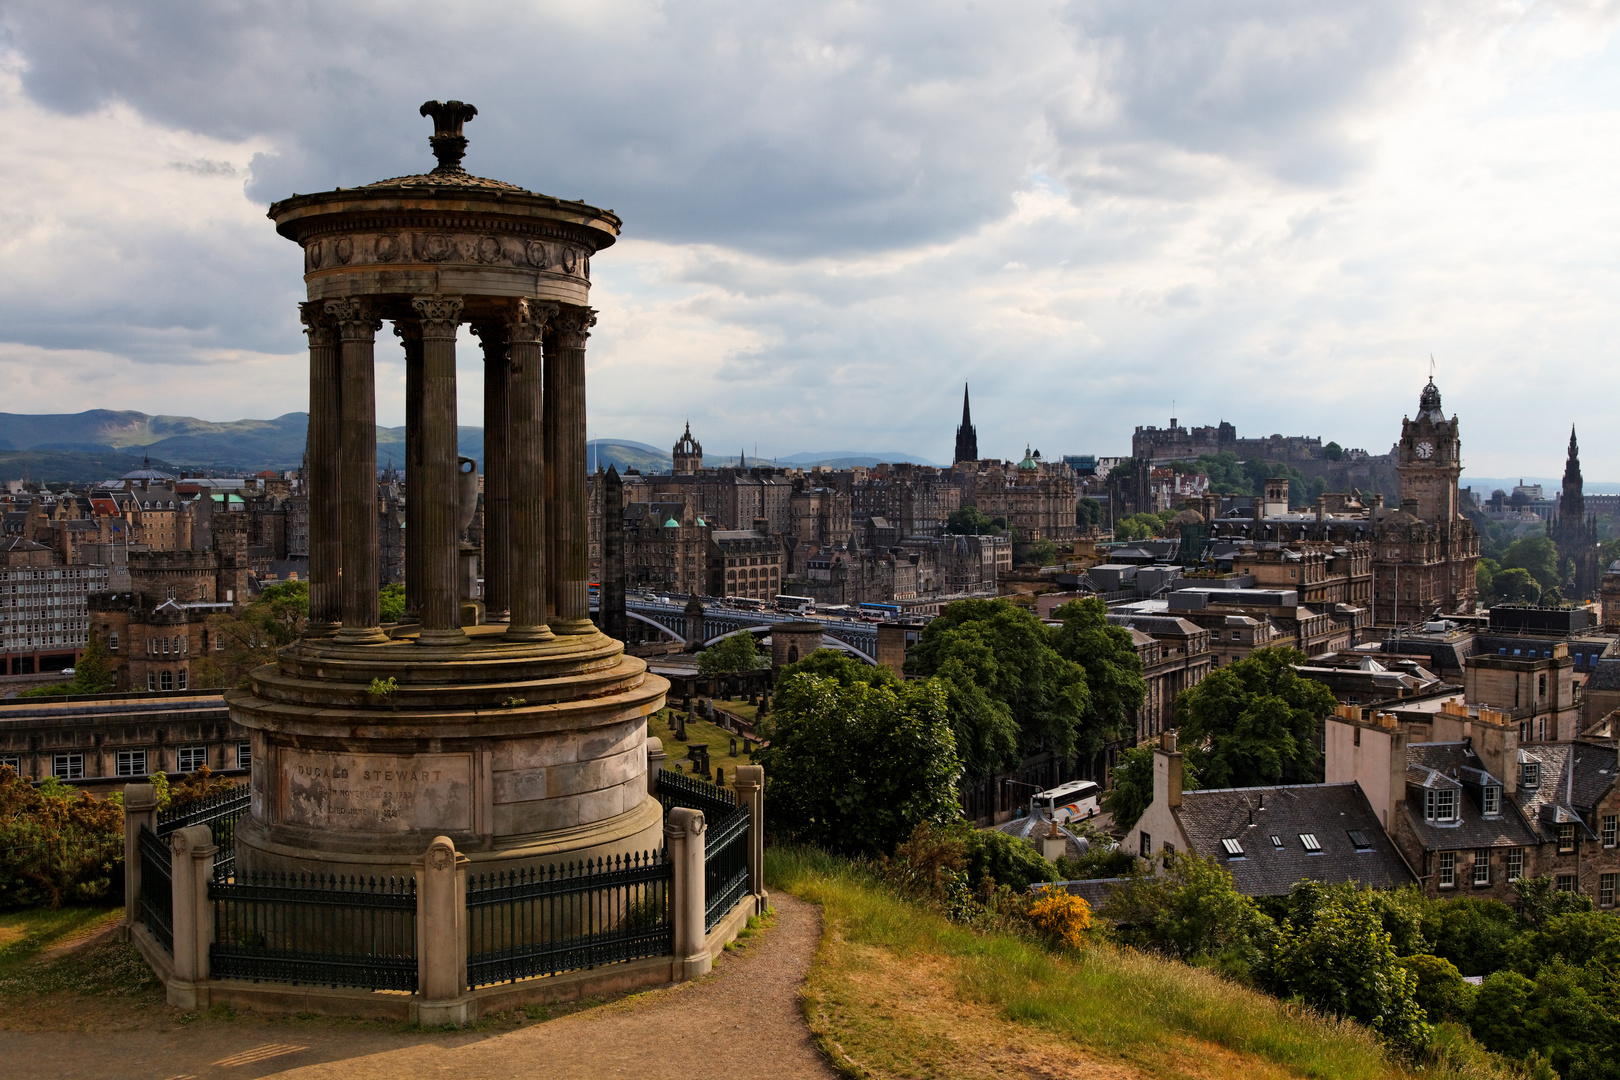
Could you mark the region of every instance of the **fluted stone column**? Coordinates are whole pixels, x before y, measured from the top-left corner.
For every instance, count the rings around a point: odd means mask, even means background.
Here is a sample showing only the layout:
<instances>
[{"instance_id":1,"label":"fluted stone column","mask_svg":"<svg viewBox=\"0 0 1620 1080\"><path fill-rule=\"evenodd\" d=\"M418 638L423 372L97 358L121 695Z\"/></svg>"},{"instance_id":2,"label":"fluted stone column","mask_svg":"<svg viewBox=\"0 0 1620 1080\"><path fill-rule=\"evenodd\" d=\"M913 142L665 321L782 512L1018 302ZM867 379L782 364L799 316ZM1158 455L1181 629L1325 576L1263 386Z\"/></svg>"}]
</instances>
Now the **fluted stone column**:
<instances>
[{"instance_id":1,"label":"fluted stone column","mask_svg":"<svg viewBox=\"0 0 1620 1080\"><path fill-rule=\"evenodd\" d=\"M508 449L508 404L509 384L508 342L504 323L475 325L474 332L480 339L484 354L484 497L483 566L486 618L491 623L508 621L510 605L510 519Z\"/></svg>"},{"instance_id":2,"label":"fluted stone column","mask_svg":"<svg viewBox=\"0 0 1620 1080\"><path fill-rule=\"evenodd\" d=\"M546 463L544 453L543 335L548 320L557 313L558 306L525 299L516 302L505 326L508 343L508 492L510 504L510 616L506 639L516 641L536 641L553 638L547 619Z\"/></svg>"},{"instance_id":3,"label":"fluted stone column","mask_svg":"<svg viewBox=\"0 0 1620 1080\"><path fill-rule=\"evenodd\" d=\"M342 528L341 625L336 638L346 644L382 643L388 639L379 626L378 527L376 497L375 372L374 367L375 332L382 326L370 302L353 298L327 302L326 311L336 320L341 344L341 520Z\"/></svg>"},{"instance_id":4,"label":"fluted stone column","mask_svg":"<svg viewBox=\"0 0 1620 1080\"><path fill-rule=\"evenodd\" d=\"M415 530L415 515L424 502L421 465L422 340L420 323L415 320L395 320L394 332L402 341L405 356L406 376L406 477L405 481L406 513L404 581L406 594L404 622L419 622L422 591L421 561L422 547Z\"/></svg>"},{"instance_id":5,"label":"fluted stone column","mask_svg":"<svg viewBox=\"0 0 1620 1080\"><path fill-rule=\"evenodd\" d=\"M310 394L306 473L309 510L310 616L305 630L308 637L328 636L336 632L341 619L340 571L341 565L340 461L342 432L340 366L335 320L327 313L324 302L300 303L300 314L308 335L310 355Z\"/></svg>"},{"instance_id":6,"label":"fluted stone column","mask_svg":"<svg viewBox=\"0 0 1620 1080\"><path fill-rule=\"evenodd\" d=\"M457 585L459 463L456 424L456 335L463 303L458 297L429 296L415 298L411 303L419 315L422 337L422 402L419 417L421 429L423 503L413 516L421 548L422 598L419 607L422 628L417 643L432 646L465 644L469 639L460 625L460 600Z\"/></svg>"},{"instance_id":7,"label":"fluted stone column","mask_svg":"<svg viewBox=\"0 0 1620 1080\"><path fill-rule=\"evenodd\" d=\"M551 497L548 508L550 575L554 613L550 626L558 634L587 634L596 632L588 611L588 540L586 474L585 344L596 318L593 309L569 305L551 320L545 368L548 469Z\"/></svg>"}]
</instances>

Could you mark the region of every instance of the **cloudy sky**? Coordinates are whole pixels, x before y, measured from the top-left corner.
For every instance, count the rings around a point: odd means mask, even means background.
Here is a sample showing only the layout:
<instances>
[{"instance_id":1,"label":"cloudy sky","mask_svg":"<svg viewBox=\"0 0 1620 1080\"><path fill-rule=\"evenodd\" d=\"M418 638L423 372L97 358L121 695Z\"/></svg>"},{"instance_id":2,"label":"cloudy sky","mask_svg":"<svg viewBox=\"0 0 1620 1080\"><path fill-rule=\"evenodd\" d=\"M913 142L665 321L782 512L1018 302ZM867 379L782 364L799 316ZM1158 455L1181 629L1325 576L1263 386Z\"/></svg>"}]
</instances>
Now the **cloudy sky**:
<instances>
[{"instance_id":1,"label":"cloudy sky","mask_svg":"<svg viewBox=\"0 0 1620 1080\"><path fill-rule=\"evenodd\" d=\"M1558 474L1570 423L1580 425L1588 479L1620 481L1620 429L1610 422L1619 336L1620 3L1350 0L793 1L530 0L526 3L10 0L0 8L0 384L4 411L49 412L105 407L230 419L305 409L308 395L296 314L301 256L263 217L270 200L428 168L423 99L457 97L477 104L467 164L471 171L614 209L627 221L623 241L594 261L591 434L669 445L686 417L710 451L890 450L948 460L963 381L971 381L982 453L1125 453L1135 424L1232 420L1243 434L1316 434L1377 452L1388 449L1434 363L1447 411L1460 414L1469 469L1477 475ZM381 420L401 422L403 373L391 355L378 383ZM477 370L467 365L461 393L476 424Z\"/></svg>"}]
</instances>

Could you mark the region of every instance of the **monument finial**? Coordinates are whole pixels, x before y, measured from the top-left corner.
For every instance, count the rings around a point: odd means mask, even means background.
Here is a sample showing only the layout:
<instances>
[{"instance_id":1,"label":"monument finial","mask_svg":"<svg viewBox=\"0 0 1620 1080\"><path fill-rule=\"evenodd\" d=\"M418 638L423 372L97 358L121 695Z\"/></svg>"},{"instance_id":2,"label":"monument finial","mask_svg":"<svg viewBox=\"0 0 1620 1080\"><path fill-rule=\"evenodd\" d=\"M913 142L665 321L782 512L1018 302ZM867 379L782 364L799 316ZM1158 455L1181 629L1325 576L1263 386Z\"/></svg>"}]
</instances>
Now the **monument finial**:
<instances>
[{"instance_id":1,"label":"monument finial","mask_svg":"<svg viewBox=\"0 0 1620 1080\"><path fill-rule=\"evenodd\" d=\"M464 124L478 114L475 106L453 99L445 102L434 100L427 101L419 108L420 115L433 118L436 132L430 138L430 145L439 163L434 172L464 172L461 164L468 142L462 133Z\"/></svg>"}]
</instances>

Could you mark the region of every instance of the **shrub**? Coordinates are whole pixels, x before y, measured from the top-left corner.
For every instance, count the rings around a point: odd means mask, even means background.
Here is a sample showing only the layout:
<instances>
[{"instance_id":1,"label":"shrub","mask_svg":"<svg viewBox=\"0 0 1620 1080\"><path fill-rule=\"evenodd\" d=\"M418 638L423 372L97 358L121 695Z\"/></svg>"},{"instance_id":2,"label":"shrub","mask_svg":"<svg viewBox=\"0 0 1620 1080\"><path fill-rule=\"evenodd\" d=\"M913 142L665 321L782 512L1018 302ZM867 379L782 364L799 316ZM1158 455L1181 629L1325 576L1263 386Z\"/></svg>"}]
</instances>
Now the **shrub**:
<instances>
[{"instance_id":1,"label":"shrub","mask_svg":"<svg viewBox=\"0 0 1620 1080\"><path fill-rule=\"evenodd\" d=\"M121 804L111 799L97 799L51 779L38 788L8 766L0 766L0 908L43 906L58 907L65 902L97 901L108 896L121 875L124 822Z\"/></svg>"},{"instance_id":2,"label":"shrub","mask_svg":"<svg viewBox=\"0 0 1620 1080\"><path fill-rule=\"evenodd\" d=\"M1028 841L994 830L972 830L970 826L966 844L967 868L970 883L977 887L987 878L996 886L1008 887L1019 893L1025 893L1033 883L1058 880L1058 867L1039 854Z\"/></svg>"},{"instance_id":3,"label":"shrub","mask_svg":"<svg viewBox=\"0 0 1620 1080\"><path fill-rule=\"evenodd\" d=\"M1472 1011L1475 989L1465 981L1455 965L1450 961L1437 956L1420 954L1401 958L1399 964L1416 979L1414 997L1427 1016L1430 1023L1439 1023L1446 1020L1466 1021Z\"/></svg>"},{"instance_id":4,"label":"shrub","mask_svg":"<svg viewBox=\"0 0 1620 1080\"><path fill-rule=\"evenodd\" d=\"M1116 890L1098 912L1116 924L1115 935L1123 943L1154 950L1179 959L1211 961L1237 975L1256 964L1275 927L1247 896L1235 891L1230 874L1213 859L1186 852L1171 853L1163 874L1156 874L1150 866L1139 862L1133 867L1129 881Z\"/></svg>"},{"instance_id":5,"label":"shrub","mask_svg":"<svg viewBox=\"0 0 1620 1080\"><path fill-rule=\"evenodd\" d=\"M1092 922L1090 905L1083 899L1063 891L1048 889L1041 891L1025 910L1025 918L1049 943L1057 947L1075 949L1083 947Z\"/></svg>"}]
</instances>

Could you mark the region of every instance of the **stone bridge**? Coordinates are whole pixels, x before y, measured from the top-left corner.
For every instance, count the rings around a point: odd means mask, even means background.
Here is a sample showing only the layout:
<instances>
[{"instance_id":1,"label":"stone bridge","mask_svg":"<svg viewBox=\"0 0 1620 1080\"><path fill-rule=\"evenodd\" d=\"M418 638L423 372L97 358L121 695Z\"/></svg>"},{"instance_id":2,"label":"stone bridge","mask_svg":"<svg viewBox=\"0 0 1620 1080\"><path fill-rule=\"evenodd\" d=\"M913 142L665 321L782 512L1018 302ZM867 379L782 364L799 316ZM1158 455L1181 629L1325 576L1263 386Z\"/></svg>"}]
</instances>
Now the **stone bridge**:
<instances>
[{"instance_id":1,"label":"stone bridge","mask_svg":"<svg viewBox=\"0 0 1620 1080\"><path fill-rule=\"evenodd\" d=\"M776 612L745 611L719 605L704 605L704 645L712 644L734 634L745 632L761 636L768 635L771 624L797 618ZM689 640L685 603L638 600L626 600L627 619L656 628L670 638L683 642ZM823 621L823 645L850 653L870 664L876 664L877 630L876 624L852 621Z\"/></svg>"}]
</instances>

